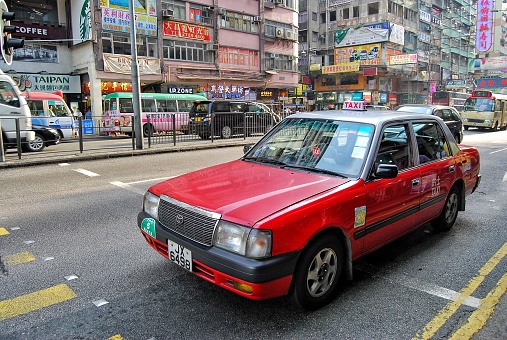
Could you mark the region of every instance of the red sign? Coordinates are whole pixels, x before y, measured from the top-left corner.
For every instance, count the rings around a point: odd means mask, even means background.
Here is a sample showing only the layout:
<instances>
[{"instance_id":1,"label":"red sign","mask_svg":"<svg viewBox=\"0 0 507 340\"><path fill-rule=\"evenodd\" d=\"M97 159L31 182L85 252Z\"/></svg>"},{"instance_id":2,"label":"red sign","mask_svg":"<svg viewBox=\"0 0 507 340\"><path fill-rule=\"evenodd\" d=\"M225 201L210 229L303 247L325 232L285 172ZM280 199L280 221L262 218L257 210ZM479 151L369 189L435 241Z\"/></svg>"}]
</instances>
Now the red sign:
<instances>
[{"instance_id":1,"label":"red sign","mask_svg":"<svg viewBox=\"0 0 507 340\"><path fill-rule=\"evenodd\" d=\"M363 71L363 75L366 76L373 76L377 75L377 68L375 67L371 67L373 68L364 68Z\"/></svg>"},{"instance_id":2,"label":"red sign","mask_svg":"<svg viewBox=\"0 0 507 340\"><path fill-rule=\"evenodd\" d=\"M363 101L345 101L343 107L343 109L352 110L365 110L365 102Z\"/></svg>"},{"instance_id":3,"label":"red sign","mask_svg":"<svg viewBox=\"0 0 507 340\"><path fill-rule=\"evenodd\" d=\"M102 94L106 94L114 92L132 92L132 84L130 83L118 82L101 82L101 92ZM88 82L82 84L82 92L85 94L90 94L90 83Z\"/></svg>"},{"instance_id":4,"label":"red sign","mask_svg":"<svg viewBox=\"0 0 507 340\"><path fill-rule=\"evenodd\" d=\"M493 13L491 12L494 8L494 0L481 0L477 2L477 7L476 30L476 49L483 52L487 51L491 48L492 44L493 26Z\"/></svg>"},{"instance_id":5,"label":"red sign","mask_svg":"<svg viewBox=\"0 0 507 340\"><path fill-rule=\"evenodd\" d=\"M163 27L164 35L169 36L192 39L203 41L210 41L210 32L209 28L201 26L191 24L176 22L168 21L164 21Z\"/></svg>"}]
</instances>

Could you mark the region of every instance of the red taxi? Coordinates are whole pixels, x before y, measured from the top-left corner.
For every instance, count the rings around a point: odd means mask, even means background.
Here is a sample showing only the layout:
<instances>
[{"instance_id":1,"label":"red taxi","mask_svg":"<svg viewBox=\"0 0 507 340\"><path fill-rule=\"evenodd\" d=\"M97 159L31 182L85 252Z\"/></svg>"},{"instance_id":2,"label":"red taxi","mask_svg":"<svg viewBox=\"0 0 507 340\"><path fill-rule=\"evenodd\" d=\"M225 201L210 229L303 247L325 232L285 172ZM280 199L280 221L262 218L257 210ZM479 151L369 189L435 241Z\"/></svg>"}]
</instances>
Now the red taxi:
<instances>
[{"instance_id":1,"label":"red taxi","mask_svg":"<svg viewBox=\"0 0 507 340\"><path fill-rule=\"evenodd\" d=\"M144 196L142 212L138 213L138 225L147 242L160 254L203 279L250 299L261 300L289 294L297 305L308 310L319 308L332 299L341 278L352 279L353 261L428 222L437 230L446 231L452 227L459 211L465 210L465 198L475 191L480 181L480 157L477 149L457 144L443 121L436 116L388 111L362 111L340 110L294 114L281 121L240 159L173 178L150 187Z\"/></svg>"}]
</instances>

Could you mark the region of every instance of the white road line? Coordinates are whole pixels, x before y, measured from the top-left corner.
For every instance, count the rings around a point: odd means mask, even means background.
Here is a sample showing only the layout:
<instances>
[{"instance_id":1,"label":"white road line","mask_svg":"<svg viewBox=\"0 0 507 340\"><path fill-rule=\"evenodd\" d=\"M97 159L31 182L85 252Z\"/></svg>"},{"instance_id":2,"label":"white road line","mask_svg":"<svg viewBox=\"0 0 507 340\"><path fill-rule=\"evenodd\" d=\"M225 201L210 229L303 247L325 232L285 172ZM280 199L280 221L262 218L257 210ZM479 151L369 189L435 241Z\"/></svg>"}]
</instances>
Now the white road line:
<instances>
[{"instance_id":1,"label":"white road line","mask_svg":"<svg viewBox=\"0 0 507 340\"><path fill-rule=\"evenodd\" d=\"M493 154L499 152L506 151L507 149L507 148L502 148L504 149L497 150L489 153L489 154Z\"/></svg>"},{"instance_id":2,"label":"white road line","mask_svg":"<svg viewBox=\"0 0 507 340\"><path fill-rule=\"evenodd\" d=\"M507 182L507 171L504 175L503 180L502 178L502 182Z\"/></svg>"},{"instance_id":3,"label":"white road line","mask_svg":"<svg viewBox=\"0 0 507 340\"><path fill-rule=\"evenodd\" d=\"M138 188L137 188L126 183L124 183L120 181L114 181L116 182L111 182L109 183L116 186L127 190L138 194L143 195L145 194L146 190L145 190Z\"/></svg>"},{"instance_id":4,"label":"white road line","mask_svg":"<svg viewBox=\"0 0 507 340\"><path fill-rule=\"evenodd\" d=\"M71 164L67 163L60 163L57 165L62 166L68 166Z\"/></svg>"},{"instance_id":5,"label":"white road line","mask_svg":"<svg viewBox=\"0 0 507 340\"><path fill-rule=\"evenodd\" d=\"M460 297L460 293L431 283L425 282L416 278L404 275L394 274L380 273L372 266L362 262L355 264L355 268L371 275L388 281L394 284L400 284L406 287L433 295L448 300L456 301ZM473 308L477 308L480 306L481 300L474 297L468 297L463 303L463 304Z\"/></svg>"},{"instance_id":6,"label":"white road line","mask_svg":"<svg viewBox=\"0 0 507 340\"><path fill-rule=\"evenodd\" d=\"M99 174L83 169L72 169L75 171L79 173L83 174L87 176L92 177L100 176Z\"/></svg>"},{"instance_id":7,"label":"white road line","mask_svg":"<svg viewBox=\"0 0 507 340\"><path fill-rule=\"evenodd\" d=\"M148 182L153 181L163 181L172 178L177 177L175 176L172 176L168 177L161 178L149 179L145 180L130 182L125 184L135 184Z\"/></svg>"}]
</instances>

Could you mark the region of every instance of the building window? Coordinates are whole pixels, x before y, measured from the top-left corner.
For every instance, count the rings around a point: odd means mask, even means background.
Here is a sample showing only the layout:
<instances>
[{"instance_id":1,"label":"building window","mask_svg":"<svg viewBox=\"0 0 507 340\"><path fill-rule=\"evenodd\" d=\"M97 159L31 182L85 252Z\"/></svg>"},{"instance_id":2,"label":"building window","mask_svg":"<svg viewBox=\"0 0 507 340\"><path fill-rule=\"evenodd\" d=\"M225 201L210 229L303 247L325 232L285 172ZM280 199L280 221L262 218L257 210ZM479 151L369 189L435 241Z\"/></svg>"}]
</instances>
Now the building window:
<instances>
[{"instance_id":1,"label":"building window","mask_svg":"<svg viewBox=\"0 0 507 340\"><path fill-rule=\"evenodd\" d=\"M318 20L318 16L317 12L312 12L312 19L313 21L317 21Z\"/></svg>"},{"instance_id":2,"label":"building window","mask_svg":"<svg viewBox=\"0 0 507 340\"><path fill-rule=\"evenodd\" d=\"M117 33L103 32L102 37L103 53L109 53L118 54L131 55L131 44L130 35L123 33ZM136 39L137 47L137 55L145 57L158 57L157 42L157 38L145 36L141 36Z\"/></svg>"},{"instance_id":3,"label":"building window","mask_svg":"<svg viewBox=\"0 0 507 340\"><path fill-rule=\"evenodd\" d=\"M181 1L166 0L162 0L162 9L166 9L174 11L173 12L173 18L176 19L183 20L187 20L185 2Z\"/></svg>"},{"instance_id":4,"label":"building window","mask_svg":"<svg viewBox=\"0 0 507 340\"><path fill-rule=\"evenodd\" d=\"M342 18L345 19L349 19L350 17L350 9L348 8L344 8L342 11Z\"/></svg>"},{"instance_id":5,"label":"building window","mask_svg":"<svg viewBox=\"0 0 507 340\"><path fill-rule=\"evenodd\" d=\"M336 11L331 11L329 12L330 18L330 22L333 22L337 20L337 18Z\"/></svg>"},{"instance_id":6,"label":"building window","mask_svg":"<svg viewBox=\"0 0 507 340\"><path fill-rule=\"evenodd\" d=\"M297 59L292 56L287 55L270 53L265 53L265 68L269 70L279 70L284 71L297 72Z\"/></svg>"},{"instance_id":7,"label":"building window","mask_svg":"<svg viewBox=\"0 0 507 340\"><path fill-rule=\"evenodd\" d=\"M376 3L370 3L366 6L368 6L368 15L374 15L379 13L379 2L374 2Z\"/></svg>"},{"instance_id":8,"label":"building window","mask_svg":"<svg viewBox=\"0 0 507 340\"><path fill-rule=\"evenodd\" d=\"M353 13L352 17L354 18L358 18L359 16L359 6L354 6L353 9Z\"/></svg>"},{"instance_id":9,"label":"building window","mask_svg":"<svg viewBox=\"0 0 507 340\"><path fill-rule=\"evenodd\" d=\"M191 42L177 41L163 40L163 56L165 59L187 61L201 62L210 63L214 63L214 52L212 51L205 50L205 46L207 46L207 44Z\"/></svg>"},{"instance_id":10,"label":"building window","mask_svg":"<svg viewBox=\"0 0 507 340\"><path fill-rule=\"evenodd\" d=\"M219 51L218 62L221 63L230 65L253 66L259 66L259 60L258 51L242 49L221 47Z\"/></svg>"},{"instance_id":11,"label":"building window","mask_svg":"<svg viewBox=\"0 0 507 340\"><path fill-rule=\"evenodd\" d=\"M245 15L241 13L236 13L228 11L222 16L221 23L221 27L229 28L244 32L255 33L259 31L259 23L254 21L254 16L249 15Z\"/></svg>"},{"instance_id":12,"label":"building window","mask_svg":"<svg viewBox=\"0 0 507 340\"><path fill-rule=\"evenodd\" d=\"M267 21L266 19L265 24L265 36L276 38L276 29L279 28L288 29L292 29L292 26L288 24L281 23L272 21Z\"/></svg>"}]
</instances>

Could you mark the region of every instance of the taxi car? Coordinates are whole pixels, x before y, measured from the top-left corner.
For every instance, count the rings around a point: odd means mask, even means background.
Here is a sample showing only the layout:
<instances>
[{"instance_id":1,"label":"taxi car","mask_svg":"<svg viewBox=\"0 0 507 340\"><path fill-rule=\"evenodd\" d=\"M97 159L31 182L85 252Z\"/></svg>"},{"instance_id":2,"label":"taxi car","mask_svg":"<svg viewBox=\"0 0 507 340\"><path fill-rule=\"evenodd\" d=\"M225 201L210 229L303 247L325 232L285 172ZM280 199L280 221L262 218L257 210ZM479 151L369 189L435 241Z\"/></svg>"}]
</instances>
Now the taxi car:
<instances>
[{"instance_id":1,"label":"taxi car","mask_svg":"<svg viewBox=\"0 0 507 340\"><path fill-rule=\"evenodd\" d=\"M295 303L303 309L314 310L326 304L335 296L340 278L352 279L352 262L428 222L437 230L446 231L453 227L459 211L465 210L465 198L475 191L480 181L480 155L476 148L457 144L446 125L440 118L430 115L388 111L365 111L339 110L299 113L287 117L274 127L239 159L179 176L154 185L145 193L142 210L137 216L137 224L147 243L163 256L201 278L249 299L258 300L290 295Z\"/></svg>"}]
</instances>

